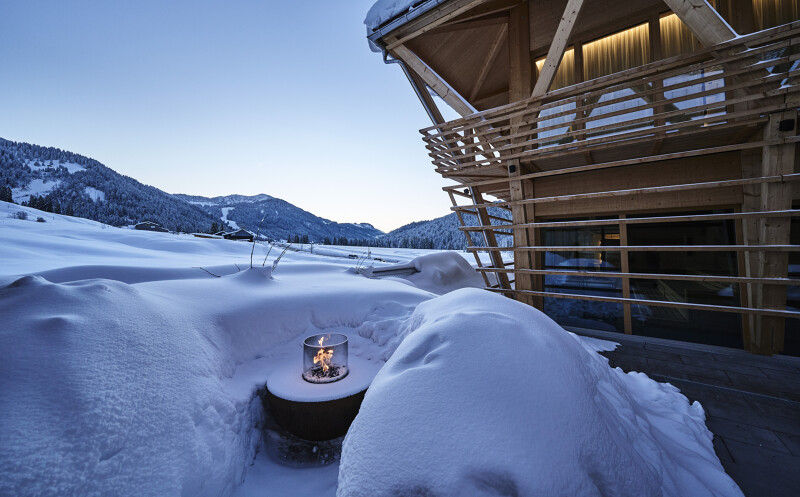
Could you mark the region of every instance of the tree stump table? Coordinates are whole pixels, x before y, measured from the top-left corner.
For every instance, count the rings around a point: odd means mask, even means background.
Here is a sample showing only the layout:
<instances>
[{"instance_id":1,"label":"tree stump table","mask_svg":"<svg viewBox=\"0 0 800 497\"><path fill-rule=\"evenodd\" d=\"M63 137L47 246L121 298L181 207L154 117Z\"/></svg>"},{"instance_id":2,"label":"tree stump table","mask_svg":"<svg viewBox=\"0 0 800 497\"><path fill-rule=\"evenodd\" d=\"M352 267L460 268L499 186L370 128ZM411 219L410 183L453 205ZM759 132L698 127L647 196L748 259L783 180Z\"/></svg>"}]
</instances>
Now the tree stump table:
<instances>
[{"instance_id":1,"label":"tree stump table","mask_svg":"<svg viewBox=\"0 0 800 497\"><path fill-rule=\"evenodd\" d=\"M330 440L344 435L357 414L367 389L375 376L383 364L379 362L350 357L349 374L342 379L331 383L317 384L305 381L302 377L302 363L288 363L278 367L267 379L266 387L265 408L269 409L276 422L290 433L304 440L315 441Z\"/></svg>"}]
</instances>

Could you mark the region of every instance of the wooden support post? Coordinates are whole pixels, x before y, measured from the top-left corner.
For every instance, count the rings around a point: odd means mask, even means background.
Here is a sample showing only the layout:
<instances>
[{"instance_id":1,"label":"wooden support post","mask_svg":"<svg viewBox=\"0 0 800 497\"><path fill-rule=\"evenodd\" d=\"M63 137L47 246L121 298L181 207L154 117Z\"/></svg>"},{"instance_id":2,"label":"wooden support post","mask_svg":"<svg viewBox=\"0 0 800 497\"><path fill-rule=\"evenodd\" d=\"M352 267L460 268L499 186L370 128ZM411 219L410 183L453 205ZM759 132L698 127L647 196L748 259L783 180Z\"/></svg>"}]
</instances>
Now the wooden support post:
<instances>
[{"instance_id":1,"label":"wooden support post","mask_svg":"<svg viewBox=\"0 0 800 497\"><path fill-rule=\"evenodd\" d=\"M539 252L534 252L530 254L530 260L531 268L535 270L544 269L545 253ZM523 193L524 198L529 199L535 198L536 194L535 189L535 184L533 179L527 179L522 181ZM532 246L540 246L542 242L541 228L527 228L528 232L527 236L529 241ZM533 275L531 280L532 290L540 292L544 291L544 275ZM532 222L536 222L536 209L535 204L524 204L525 214L526 218ZM544 311L544 302L543 297L534 295L532 305L540 310Z\"/></svg>"},{"instance_id":2,"label":"wooden support post","mask_svg":"<svg viewBox=\"0 0 800 497\"><path fill-rule=\"evenodd\" d=\"M509 14L509 33L508 37L509 55L509 103L520 101L528 98L531 91L531 83L533 71L530 54L530 34L529 5L527 0L512 8ZM511 119L511 135L516 134L524 130L529 130L533 126L525 125L522 115ZM519 149L514 149L512 153L522 151ZM525 139L518 139L517 143Z\"/></svg>"},{"instance_id":3,"label":"wooden support post","mask_svg":"<svg viewBox=\"0 0 800 497\"><path fill-rule=\"evenodd\" d=\"M751 335L752 351L764 354L773 354L783 350L785 318L770 316L757 316L755 330ZM792 174L794 169L795 143L764 146L762 153L762 174L777 175ZM766 217L759 220L758 236L760 245L788 245L790 241L790 217ZM767 210L791 209L792 199L792 184L784 183L765 183L761 185L761 210ZM790 137L797 134L796 125L797 112L792 110L770 115L770 119L764 131L764 137L766 141ZM767 250L761 252L760 265L761 277L787 278L788 272L788 253ZM755 302L759 308L784 310L786 305L786 286L763 284Z\"/></svg>"},{"instance_id":4,"label":"wooden support post","mask_svg":"<svg viewBox=\"0 0 800 497\"><path fill-rule=\"evenodd\" d=\"M759 220L755 218L743 218L737 224L737 243L750 246L759 244L758 229ZM741 160L742 178L752 178L759 177L761 172L761 154L759 149L746 149L741 152ZM759 277L760 273L759 266L759 253L755 251L745 251L738 255L740 271L740 276L751 277ZM759 185L742 185L742 212L759 212L761 203L761 190ZM752 314L742 314L743 345L746 350L752 350L754 341L751 335L756 326L756 316ZM750 283L740 285L740 298L742 307L755 308L755 295L759 290L755 284Z\"/></svg>"},{"instance_id":5,"label":"wooden support post","mask_svg":"<svg viewBox=\"0 0 800 497\"><path fill-rule=\"evenodd\" d=\"M530 53L530 37L529 8L528 1L525 0L511 10L509 16L509 103L529 98L531 90L532 68Z\"/></svg>"},{"instance_id":6,"label":"wooden support post","mask_svg":"<svg viewBox=\"0 0 800 497\"><path fill-rule=\"evenodd\" d=\"M533 254L529 251L514 250L515 290L533 290L533 275L518 270L527 270L532 269L531 258ZM509 181L510 196L512 201L522 200L524 196L522 181L517 179L521 174L519 160L514 159L507 162ZM513 225L521 225L534 221L528 219L525 206L521 204L511 204ZM529 230L523 227L513 229L514 247L530 246ZM516 294L518 299L533 306L533 297L528 294Z\"/></svg>"},{"instance_id":7,"label":"wooden support post","mask_svg":"<svg viewBox=\"0 0 800 497\"><path fill-rule=\"evenodd\" d=\"M632 327L631 306L630 302L623 303L623 314L624 332L627 334L632 334ZM621 272L626 274L630 273L629 265L628 250L620 250L620 256L621 260L620 265ZM628 246L627 223L619 223L620 246ZM630 299L630 279L624 276L621 281L622 287L622 297L625 299ZM619 218L624 219L626 215L622 214Z\"/></svg>"},{"instance_id":8,"label":"wooden support post","mask_svg":"<svg viewBox=\"0 0 800 497\"><path fill-rule=\"evenodd\" d=\"M549 90L559 65L580 11L583 4L583 0L568 0L568 2L557 29L533 91L531 97L544 95Z\"/></svg>"}]
</instances>

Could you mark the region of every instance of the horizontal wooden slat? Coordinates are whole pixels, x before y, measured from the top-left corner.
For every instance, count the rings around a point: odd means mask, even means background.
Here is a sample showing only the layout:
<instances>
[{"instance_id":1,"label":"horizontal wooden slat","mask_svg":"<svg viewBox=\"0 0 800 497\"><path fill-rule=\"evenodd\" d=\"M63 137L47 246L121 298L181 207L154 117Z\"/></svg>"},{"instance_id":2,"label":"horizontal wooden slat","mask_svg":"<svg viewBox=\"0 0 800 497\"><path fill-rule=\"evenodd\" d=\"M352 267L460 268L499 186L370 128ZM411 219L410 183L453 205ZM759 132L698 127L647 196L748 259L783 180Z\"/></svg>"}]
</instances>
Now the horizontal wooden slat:
<instances>
[{"instance_id":1,"label":"horizontal wooden slat","mask_svg":"<svg viewBox=\"0 0 800 497\"><path fill-rule=\"evenodd\" d=\"M526 290L508 289L502 289L501 292L531 295L543 297L547 297L594 301L636 305L692 309L696 310L711 311L744 314L757 314L765 316L770 316L790 318L800 318L800 312L782 310L768 309L700 304L679 302L661 301L608 297L574 294L567 294Z\"/></svg>"},{"instance_id":2,"label":"horizontal wooden slat","mask_svg":"<svg viewBox=\"0 0 800 497\"><path fill-rule=\"evenodd\" d=\"M525 199L517 201L500 201L492 203L474 204L451 207L451 210L463 210L504 205L519 205L580 200L646 194L661 193L685 191L748 185L800 181L800 172L794 174L775 176L696 183L630 189L554 196Z\"/></svg>"},{"instance_id":3,"label":"horizontal wooden slat","mask_svg":"<svg viewBox=\"0 0 800 497\"><path fill-rule=\"evenodd\" d=\"M767 211L709 214L667 216L634 218L586 220L566 221L540 222L506 225L501 229L528 228L572 228L589 226L627 225L661 223L688 222L695 222L760 218L765 217L780 217L787 216L796 217L800 216L800 210L782 210L778 211ZM463 231L472 231L486 229L482 227L463 226L458 228Z\"/></svg>"},{"instance_id":4,"label":"horizontal wooden slat","mask_svg":"<svg viewBox=\"0 0 800 497\"><path fill-rule=\"evenodd\" d=\"M596 271L558 270L509 269L487 268L480 268L479 271L543 275L550 275L573 276L596 278L635 279L651 279L681 281L710 282L745 284L747 283L754 284L800 285L800 279L782 278L761 278L745 277L698 275L668 274L656 273L631 273Z\"/></svg>"},{"instance_id":5,"label":"horizontal wooden slat","mask_svg":"<svg viewBox=\"0 0 800 497\"><path fill-rule=\"evenodd\" d=\"M468 251L496 251L507 252L520 251L543 252L617 252L621 251L636 252L671 252L675 251L690 252L800 252L800 245L652 245L646 246L628 245L626 246L525 246L503 247L468 247Z\"/></svg>"}]
</instances>

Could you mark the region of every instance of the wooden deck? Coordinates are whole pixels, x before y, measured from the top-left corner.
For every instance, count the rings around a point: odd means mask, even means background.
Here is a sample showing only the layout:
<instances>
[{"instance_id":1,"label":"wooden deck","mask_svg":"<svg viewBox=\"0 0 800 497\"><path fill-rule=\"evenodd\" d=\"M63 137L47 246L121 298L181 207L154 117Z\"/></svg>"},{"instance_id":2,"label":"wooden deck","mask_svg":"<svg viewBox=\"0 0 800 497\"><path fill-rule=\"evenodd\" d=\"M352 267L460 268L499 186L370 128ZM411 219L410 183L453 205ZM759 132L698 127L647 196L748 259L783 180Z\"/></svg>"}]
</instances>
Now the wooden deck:
<instances>
[{"instance_id":1,"label":"wooden deck","mask_svg":"<svg viewBox=\"0 0 800 497\"><path fill-rule=\"evenodd\" d=\"M700 401L707 414L706 426L714 433L714 447L725 469L748 497L795 497L800 495L800 358L782 356L764 357L734 349L598 331L570 328L572 332L621 343L615 351L603 353L613 367L643 372L655 380L675 385L691 401Z\"/></svg>"}]
</instances>

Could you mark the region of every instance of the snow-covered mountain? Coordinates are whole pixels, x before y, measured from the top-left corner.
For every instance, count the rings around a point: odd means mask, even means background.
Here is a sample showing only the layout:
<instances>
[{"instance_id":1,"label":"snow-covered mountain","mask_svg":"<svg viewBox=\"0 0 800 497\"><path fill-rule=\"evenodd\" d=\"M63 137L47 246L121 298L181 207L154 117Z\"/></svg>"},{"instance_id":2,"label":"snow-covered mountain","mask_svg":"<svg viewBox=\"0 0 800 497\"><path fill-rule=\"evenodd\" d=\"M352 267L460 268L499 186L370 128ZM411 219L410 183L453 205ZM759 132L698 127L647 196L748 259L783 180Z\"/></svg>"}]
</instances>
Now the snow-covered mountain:
<instances>
[{"instance_id":1,"label":"snow-covered mountain","mask_svg":"<svg viewBox=\"0 0 800 497\"><path fill-rule=\"evenodd\" d=\"M454 213L436 219L411 223L385 234L368 223L338 223L306 211L283 200L266 194L247 196L236 194L211 198L184 194L170 194L117 173L94 159L60 149L0 139L0 188L10 187L14 202L27 204L38 209L82 217L117 226L123 226L142 221L153 221L173 231L207 232L230 228L244 228L255 232L261 225L260 234L271 239L292 239L296 236L303 240L349 245L364 245L405 248L462 249L466 247L465 237L458 229L458 221ZM494 216L508 217L507 210L491 209ZM473 238L477 245L482 245L481 237L474 233ZM499 237L501 245L509 237Z\"/></svg>"},{"instance_id":2,"label":"snow-covered mountain","mask_svg":"<svg viewBox=\"0 0 800 497\"><path fill-rule=\"evenodd\" d=\"M192 205L154 187L142 184L134 179L117 173L94 159L56 148L11 141L0 138L0 185L11 187L14 202L23 203L42 210L77 216L116 226L123 226L142 221L153 221L169 229L179 231L208 231L216 219L198 206Z\"/></svg>"},{"instance_id":3,"label":"snow-covered mountain","mask_svg":"<svg viewBox=\"0 0 800 497\"><path fill-rule=\"evenodd\" d=\"M306 235L310 241L331 243L344 238L348 240L361 240L367 243L385 234L368 223L339 223L317 216L281 199L264 194L252 196L232 195L211 198L184 194L174 194L175 197L202 208L210 215L235 227L240 227L254 232L260 228L259 232L267 237L277 239L288 239L298 236L302 238Z\"/></svg>"}]
</instances>

